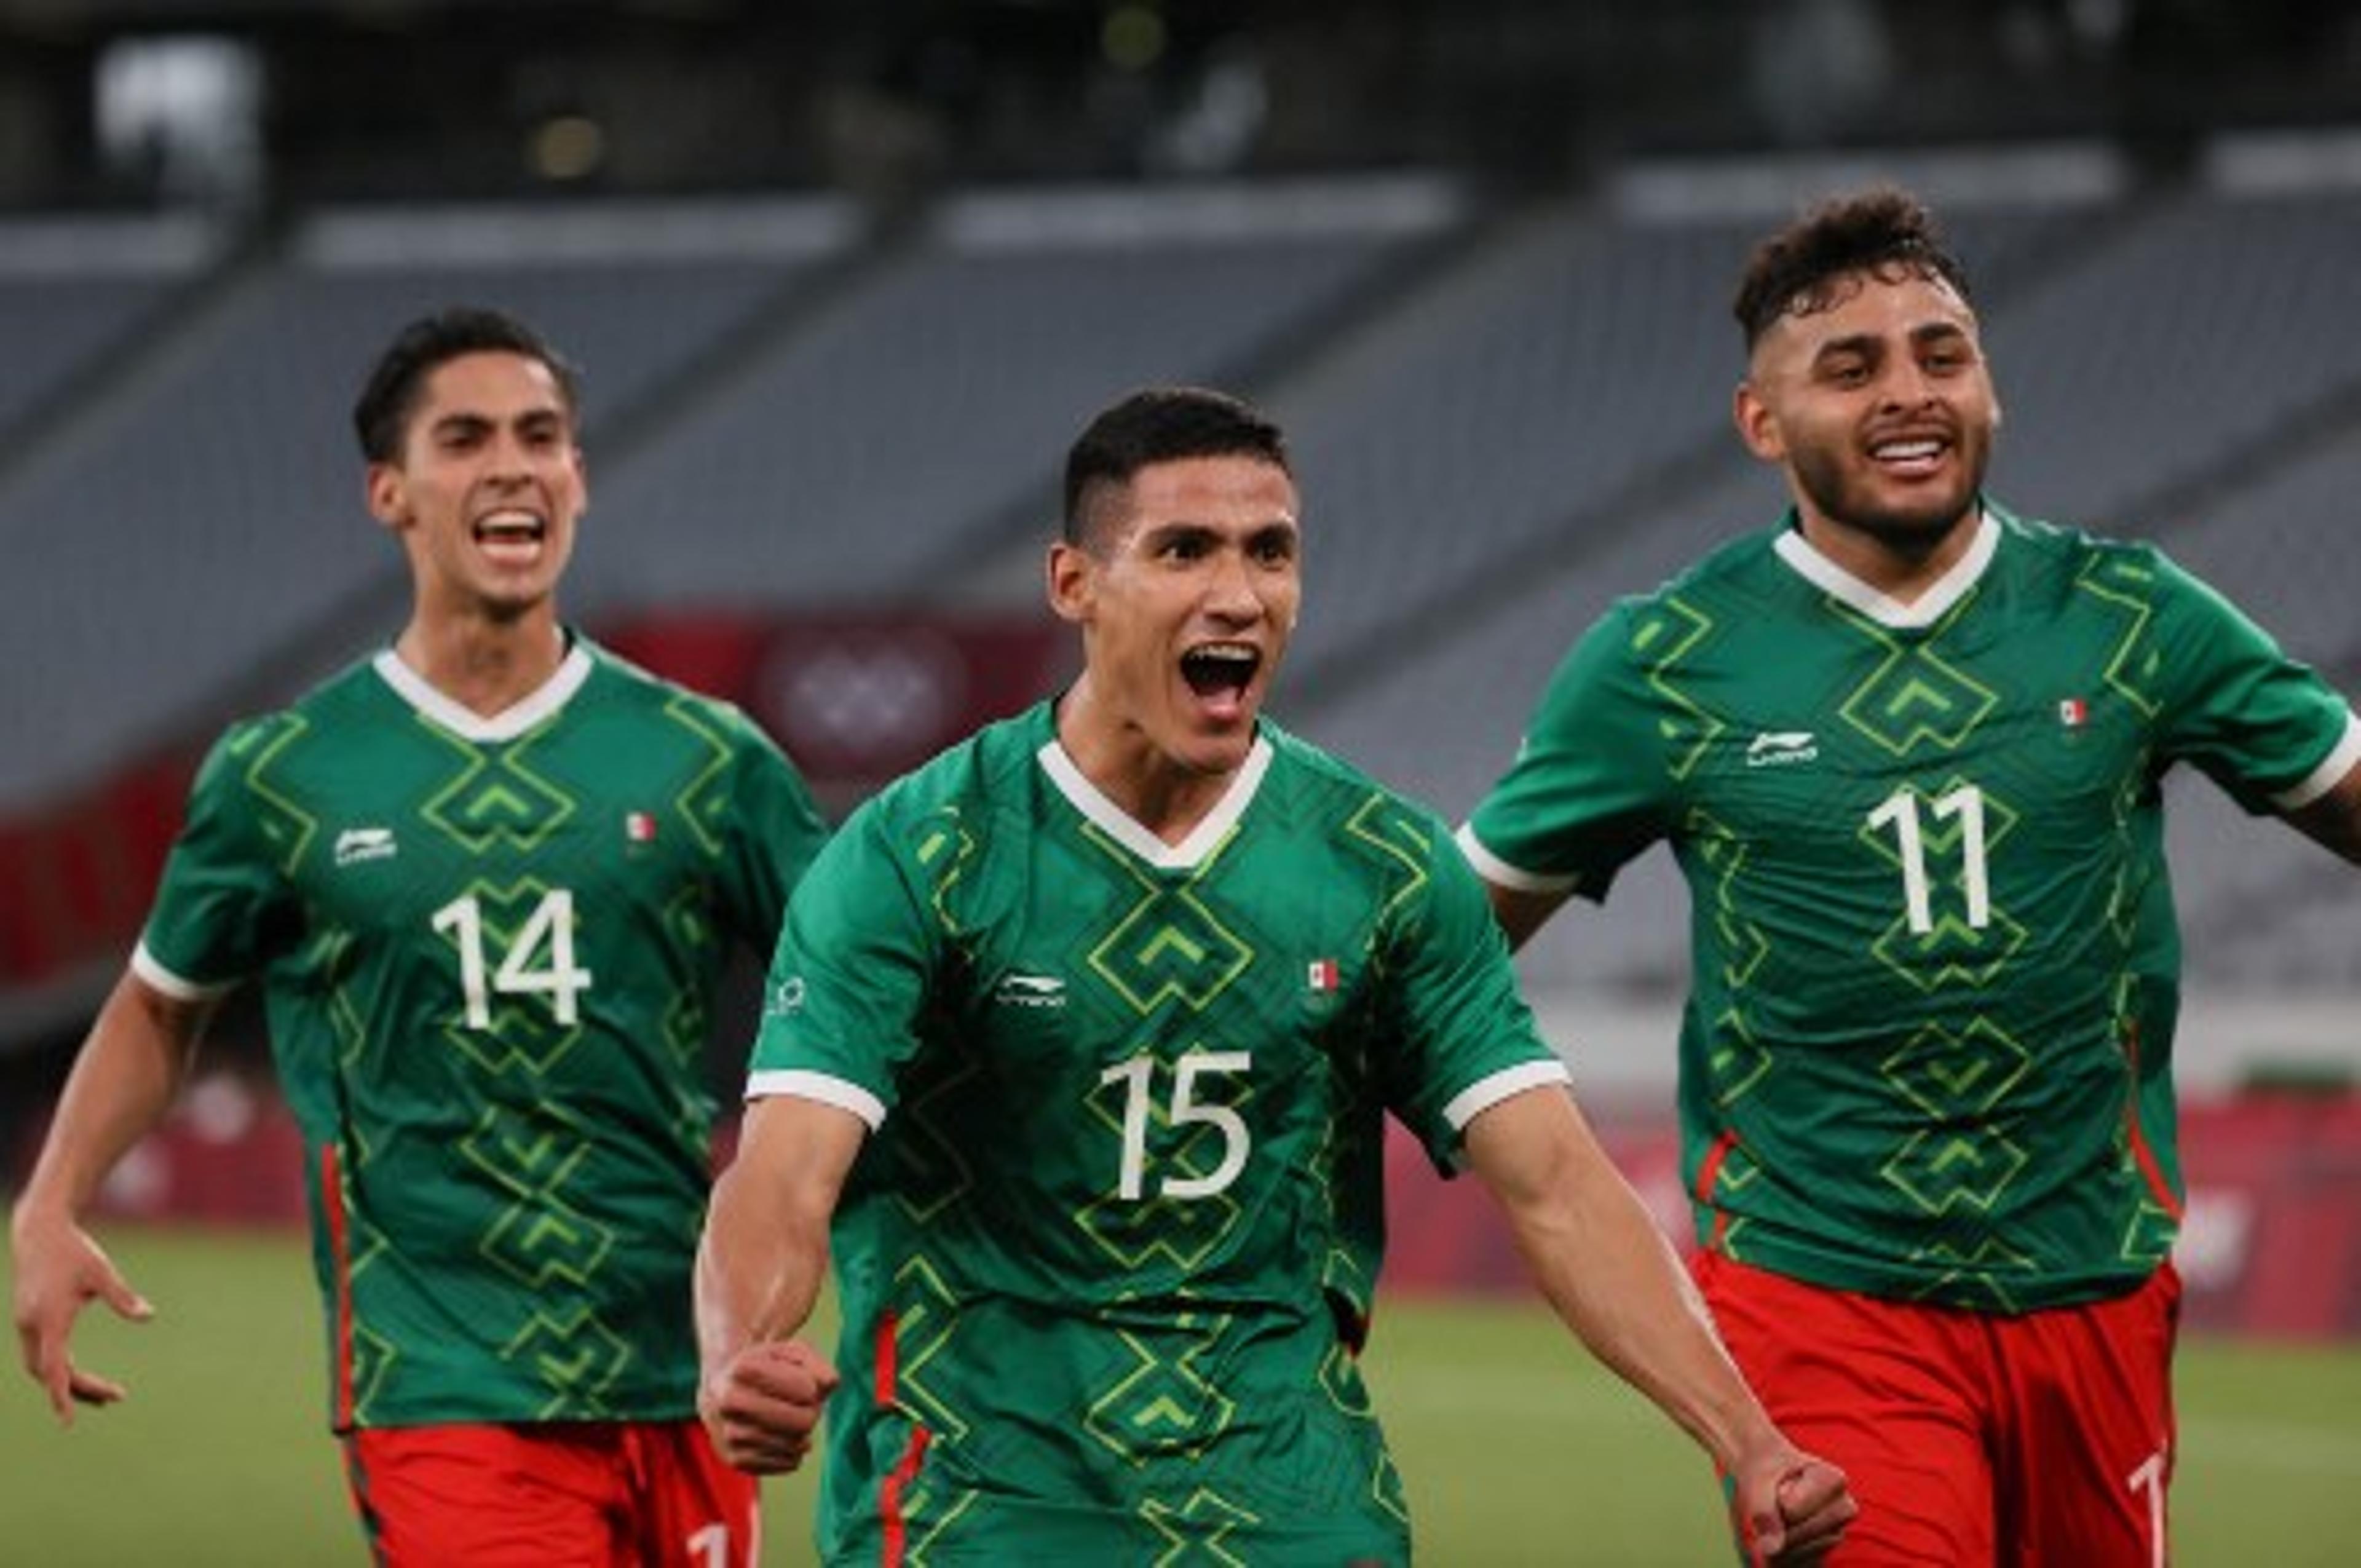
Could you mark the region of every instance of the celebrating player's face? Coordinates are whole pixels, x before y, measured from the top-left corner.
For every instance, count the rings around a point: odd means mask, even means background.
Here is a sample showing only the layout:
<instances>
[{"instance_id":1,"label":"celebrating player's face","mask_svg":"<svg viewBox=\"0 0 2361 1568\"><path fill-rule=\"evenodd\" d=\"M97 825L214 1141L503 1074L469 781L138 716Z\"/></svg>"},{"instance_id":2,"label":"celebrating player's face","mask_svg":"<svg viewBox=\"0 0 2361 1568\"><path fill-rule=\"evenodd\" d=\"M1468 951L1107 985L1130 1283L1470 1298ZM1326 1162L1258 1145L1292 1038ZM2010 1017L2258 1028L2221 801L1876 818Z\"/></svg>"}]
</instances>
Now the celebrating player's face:
<instances>
[{"instance_id":1,"label":"celebrating player's face","mask_svg":"<svg viewBox=\"0 0 2361 1568\"><path fill-rule=\"evenodd\" d=\"M367 481L371 512L402 537L411 557L422 603L504 617L546 605L568 558L585 499L584 471L568 408L550 367L530 357L503 351L459 356L432 371L406 429L399 462L371 466Z\"/></svg>"},{"instance_id":2,"label":"celebrating player's face","mask_svg":"<svg viewBox=\"0 0 2361 1568\"><path fill-rule=\"evenodd\" d=\"M1759 341L1735 410L1741 435L1757 456L1784 465L1808 531L1833 529L1904 554L1924 553L1969 516L1982 482L1999 410L1972 313L1958 293L1938 278L1855 276L1842 282L1828 308L1781 317Z\"/></svg>"},{"instance_id":3,"label":"celebrating player's face","mask_svg":"<svg viewBox=\"0 0 2361 1568\"><path fill-rule=\"evenodd\" d=\"M1301 595L1296 488L1282 468L1251 456L1213 456L1149 465L1110 499L1089 548L1061 545L1052 554L1050 587L1055 607L1086 632L1085 707L1118 746L1194 773L1224 774L1242 763L1253 740L1256 718L1293 628Z\"/></svg>"}]
</instances>

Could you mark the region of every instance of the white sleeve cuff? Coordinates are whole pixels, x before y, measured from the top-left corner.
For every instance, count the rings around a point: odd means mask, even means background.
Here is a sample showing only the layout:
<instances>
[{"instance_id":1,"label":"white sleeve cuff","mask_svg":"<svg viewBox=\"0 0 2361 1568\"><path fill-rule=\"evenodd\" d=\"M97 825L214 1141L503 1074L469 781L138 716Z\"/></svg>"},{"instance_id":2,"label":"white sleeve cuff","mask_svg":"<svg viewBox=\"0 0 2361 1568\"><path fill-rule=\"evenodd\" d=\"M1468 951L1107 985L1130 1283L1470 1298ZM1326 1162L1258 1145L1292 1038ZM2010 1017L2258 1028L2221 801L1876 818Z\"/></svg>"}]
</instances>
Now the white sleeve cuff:
<instances>
[{"instance_id":1,"label":"white sleeve cuff","mask_svg":"<svg viewBox=\"0 0 2361 1568\"><path fill-rule=\"evenodd\" d=\"M1467 861L1485 882L1515 892L1535 894L1558 894L1572 891L1579 880L1578 874L1547 875L1524 871L1500 859L1483 845L1475 835L1471 822L1459 827L1454 839Z\"/></svg>"},{"instance_id":2,"label":"white sleeve cuff","mask_svg":"<svg viewBox=\"0 0 2361 1568\"><path fill-rule=\"evenodd\" d=\"M884 1102L865 1089L842 1078L806 1069L781 1069L753 1072L749 1077L744 1098L751 1101L777 1096L797 1097L829 1104L858 1116L873 1134L882 1126L887 1112Z\"/></svg>"},{"instance_id":3,"label":"white sleeve cuff","mask_svg":"<svg viewBox=\"0 0 2361 1568\"><path fill-rule=\"evenodd\" d=\"M2361 760L2361 718L2348 710L2347 726L2342 738L2329 754L2310 774L2294 785L2271 796L2271 804L2282 812L2295 811L2327 795Z\"/></svg>"},{"instance_id":4,"label":"white sleeve cuff","mask_svg":"<svg viewBox=\"0 0 2361 1568\"><path fill-rule=\"evenodd\" d=\"M128 965L135 975L155 991L174 1001L185 1003L205 1002L219 997L235 989L236 981L203 983L187 979L163 965L147 948L143 939L135 948Z\"/></svg>"},{"instance_id":5,"label":"white sleeve cuff","mask_svg":"<svg viewBox=\"0 0 2361 1568\"><path fill-rule=\"evenodd\" d=\"M1571 1085L1571 1074L1562 1060L1534 1060L1491 1074L1463 1090L1444 1106L1443 1116L1455 1132L1464 1131L1466 1124L1481 1112L1528 1090L1551 1085Z\"/></svg>"}]
</instances>

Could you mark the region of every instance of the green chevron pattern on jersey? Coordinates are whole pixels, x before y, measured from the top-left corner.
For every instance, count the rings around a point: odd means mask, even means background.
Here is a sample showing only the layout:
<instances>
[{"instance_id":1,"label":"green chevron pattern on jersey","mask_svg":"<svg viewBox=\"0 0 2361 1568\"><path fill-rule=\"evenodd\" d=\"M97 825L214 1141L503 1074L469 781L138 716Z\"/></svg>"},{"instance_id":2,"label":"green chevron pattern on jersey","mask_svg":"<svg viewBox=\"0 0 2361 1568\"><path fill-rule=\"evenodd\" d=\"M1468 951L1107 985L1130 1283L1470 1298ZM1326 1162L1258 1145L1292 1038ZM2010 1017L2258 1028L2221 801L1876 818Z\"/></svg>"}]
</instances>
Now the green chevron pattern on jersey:
<instances>
[{"instance_id":1,"label":"green chevron pattern on jersey","mask_svg":"<svg viewBox=\"0 0 2361 1568\"><path fill-rule=\"evenodd\" d=\"M1012 1559L1247 1563L1405 1560L1408 1516L1355 1359L1381 1255L1382 1117L1394 1110L1446 1161L1457 1146L1442 1108L1488 1078L1554 1061L1535 1033L1481 892L1434 817L1266 724L1257 771L1202 842L1167 854L1043 759L1055 729L1047 705L956 748L862 808L815 867L789 914L752 1071L819 1073L886 1107L840 1203L833 1245L844 1319L844 1387L831 1409L819 1538L829 1561L874 1561L890 1522L915 1563Z\"/></svg>"},{"instance_id":2,"label":"green chevron pattern on jersey","mask_svg":"<svg viewBox=\"0 0 2361 1568\"><path fill-rule=\"evenodd\" d=\"M770 948L794 872L815 852L822 830L801 781L737 711L664 684L577 640L548 701L511 724L454 718L385 656L345 672L288 709L232 729L202 772L142 944L146 957L173 980L202 988L260 977L277 1063L315 1169L314 1237L340 1426L472 1420L675 1419L692 1410L695 1373L686 1282L708 1170L711 1104L701 1060L712 991L732 939Z\"/></svg>"},{"instance_id":3,"label":"green chevron pattern on jersey","mask_svg":"<svg viewBox=\"0 0 2361 1568\"><path fill-rule=\"evenodd\" d=\"M1571 650L1543 696L1519 759L1469 823L1476 848L1512 875L1604 897L1620 866L1654 839L1669 839L1691 888L1695 969L1680 1051L1685 1157L1704 1245L1828 1285L2003 1311L2114 1295L2146 1277L2169 1252L2180 1201L2169 1063L2180 955L2162 853L2160 773L2178 761L2200 766L2257 808L2342 752L2353 721L2344 701L2237 612L2153 551L1990 511L1970 559L1911 612L1846 579L1786 526L1728 545L1653 595L1622 602Z\"/></svg>"}]
</instances>

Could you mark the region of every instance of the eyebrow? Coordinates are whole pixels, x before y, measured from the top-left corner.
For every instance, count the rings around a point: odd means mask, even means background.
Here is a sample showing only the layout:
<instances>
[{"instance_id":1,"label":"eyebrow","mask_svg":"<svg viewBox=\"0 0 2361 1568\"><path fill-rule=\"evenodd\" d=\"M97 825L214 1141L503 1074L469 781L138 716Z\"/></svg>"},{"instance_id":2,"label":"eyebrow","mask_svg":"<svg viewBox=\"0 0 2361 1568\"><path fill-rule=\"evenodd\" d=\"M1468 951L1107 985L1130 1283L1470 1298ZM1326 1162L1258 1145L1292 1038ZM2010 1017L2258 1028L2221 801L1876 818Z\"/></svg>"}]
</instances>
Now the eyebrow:
<instances>
[{"instance_id":1,"label":"eyebrow","mask_svg":"<svg viewBox=\"0 0 2361 1568\"><path fill-rule=\"evenodd\" d=\"M1826 340L1815 348L1812 358L1815 363L1833 355L1850 353L1872 356L1882 352L1885 340L1878 334L1861 333ZM1952 338L1966 339L1971 335L1963 323L1948 320L1937 320L1910 328L1905 335L1913 345L1923 345L1934 341Z\"/></svg>"},{"instance_id":2,"label":"eyebrow","mask_svg":"<svg viewBox=\"0 0 2361 1568\"><path fill-rule=\"evenodd\" d=\"M435 433L446 434L475 434L495 428L501 422L493 416L477 411L462 409L438 415L429 428ZM549 406L537 406L516 414L510 422L520 429L537 430L554 425L563 429L566 417L563 410Z\"/></svg>"}]
</instances>

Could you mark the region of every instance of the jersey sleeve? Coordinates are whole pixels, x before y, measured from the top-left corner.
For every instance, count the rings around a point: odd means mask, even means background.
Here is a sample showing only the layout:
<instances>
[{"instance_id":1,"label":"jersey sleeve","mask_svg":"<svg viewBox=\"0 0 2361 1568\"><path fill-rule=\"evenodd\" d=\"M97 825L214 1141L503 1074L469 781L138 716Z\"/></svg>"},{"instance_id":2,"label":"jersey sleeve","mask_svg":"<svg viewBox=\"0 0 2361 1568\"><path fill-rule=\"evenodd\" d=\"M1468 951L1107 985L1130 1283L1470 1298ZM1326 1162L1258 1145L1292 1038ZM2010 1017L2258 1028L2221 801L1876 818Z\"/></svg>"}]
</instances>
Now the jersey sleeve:
<instances>
[{"instance_id":1,"label":"jersey sleeve","mask_svg":"<svg viewBox=\"0 0 2361 1568\"><path fill-rule=\"evenodd\" d=\"M270 956L275 930L294 912L294 894L284 872L285 857L300 850L300 832L283 824L276 844L258 817L258 805L247 781L250 765L291 718L253 720L225 732L205 759L192 783L182 827L170 854L133 964L143 980L168 993L189 1001L222 992L259 970Z\"/></svg>"},{"instance_id":2,"label":"jersey sleeve","mask_svg":"<svg viewBox=\"0 0 2361 1568\"><path fill-rule=\"evenodd\" d=\"M801 774L776 744L735 707L724 705L735 738L732 830L720 877L720 904L729 923L748 943L766 948L776 942L791 892L827 840L828 828Z\"/></svg>"},{"instance_id":3,"label":"jersey sleeve","mask_svg":"<svg viewBox=\"0 0 2361 1568\"><path fill-rule=\"evenodd\" d=\"M876 1129L895 1104L896 1070L917 1051L919 1021L945 947L942 929L921 876L930 840L922 828L914 852L906 852L880 801L872 800L819 852L790 899L766 985L764 1010L750 1064L748 1098L785 1093L825 1101L853 1112Z\"/></svg>"},{"instance_id":4,"label":"jersey sleeve","mask_svg":"<svg viewBox=\"0 0 2361 1568\"><path fill-rule=\"evenodd\" d=\"M2323 795L2361 760L2361 727L2346 700L2311 667L2287 655L2269 635L2215 590L2159 554L2152 561L2159 578L2156 599L2159 611L2158 658L2171 682L2159 744L2166 760L2189 762L2215 781L2252 813L2292 810Z\"/></svg>"},{"instance_id":5,"label":"jersey sleeve","mask_svg":"<svg viewBox=\"0 0 2361 1568\"><path fill-rule=\"evenodd\" d=\"M1388 970L1392 1058L1387 1065L1391 1108L1419 1138L1440 1170L1456 1169L1464 1127L1479 1112L1528 1088L1569 1081L1567 1069L1543 1038L1517 982L1508 948L1479 882L1450 843L1443 823L1433 822L1428 879L1417 897L1404 902L1381 949Z\"/></svg>"},{"instance_id":6,"label":"jersey sleeve","mask_svg":"<svg viewBox=\"0 0 2361 1568\"><path fill-rule=\"evenodd\" d=\"M1571 648L1546 686L1515 760L1459 833L1460 847L1486 882L1525 893L1576 893L1602 901L1620 868L1665 833L1670 817L1670 776L1664 761L1654 699L1642 672L1647 623L1620 605L1599 620Z\"/></svg>"}]
</instances>

